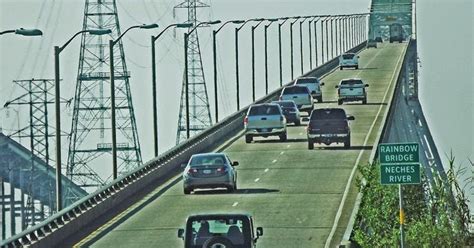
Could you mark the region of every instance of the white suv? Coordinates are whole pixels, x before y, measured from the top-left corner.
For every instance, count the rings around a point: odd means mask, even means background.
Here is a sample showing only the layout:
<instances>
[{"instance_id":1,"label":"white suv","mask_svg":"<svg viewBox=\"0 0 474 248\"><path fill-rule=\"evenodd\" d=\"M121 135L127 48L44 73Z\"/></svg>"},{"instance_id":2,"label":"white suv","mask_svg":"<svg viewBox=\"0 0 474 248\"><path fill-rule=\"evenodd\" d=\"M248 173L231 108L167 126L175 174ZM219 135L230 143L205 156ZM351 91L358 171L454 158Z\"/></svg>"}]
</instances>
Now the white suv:
<instances>
[{"instance_id":1,"label":"white suv","mask_svg":"<svg viewBox=\"0 0 474 248\"><path fill-rule=\"evenodd\" d=\"M352 67L356 69L358 69L359 66L358 61L359 56L353 53L343 53L339 58L339 66L341 71L344 67Z\"/></svg>"}]
</instances>

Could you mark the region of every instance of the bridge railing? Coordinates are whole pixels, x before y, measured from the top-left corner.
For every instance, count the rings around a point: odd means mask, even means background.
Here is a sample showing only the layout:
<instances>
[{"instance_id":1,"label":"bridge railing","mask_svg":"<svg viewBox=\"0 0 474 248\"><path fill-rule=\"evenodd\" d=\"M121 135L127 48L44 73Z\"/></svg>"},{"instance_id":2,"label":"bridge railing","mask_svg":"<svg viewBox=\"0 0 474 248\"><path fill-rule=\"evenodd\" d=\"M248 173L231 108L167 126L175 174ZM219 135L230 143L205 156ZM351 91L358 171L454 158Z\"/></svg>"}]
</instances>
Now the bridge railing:
<instances>
[{"instance_id":1,"label":"bridge railing","mask_svg":"<svg viewBox=\"0 0 474 248\"><path fill-rule=\"evenodd\" d=\"M37 247L47 247L70 246L80 240L118 214L175 176L182 171L181 164L186 163L193 154L211 151L227 140L238 134L244 128L243 119L249 106L242 109L202 132L167 151L138 168L116 179L95 192L79 200L75 203L50 217L43 222L28 229L2 242L1 247L21 247L26 245ZM338 55L336 57L315 69L308 72L303 75L320 77L331 72L338 67ZM256 101L256 103L263 103L277 98L282 88L279 88ZM365 41L347 52L358 52L365 47ZM290 85L293 81L285 85Z\"/></svg>"}]
</instances>

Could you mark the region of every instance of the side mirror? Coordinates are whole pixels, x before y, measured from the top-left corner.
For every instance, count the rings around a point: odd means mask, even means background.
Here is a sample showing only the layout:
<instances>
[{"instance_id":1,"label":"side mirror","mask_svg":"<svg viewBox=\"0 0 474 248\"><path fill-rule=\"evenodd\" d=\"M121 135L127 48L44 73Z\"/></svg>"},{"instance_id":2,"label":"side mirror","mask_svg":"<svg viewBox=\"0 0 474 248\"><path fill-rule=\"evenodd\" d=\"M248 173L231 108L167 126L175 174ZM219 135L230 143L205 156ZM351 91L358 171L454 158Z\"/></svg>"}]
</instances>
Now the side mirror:
<instances>
[{"instance_id":1,"label":"side mirror","mask_svg":"<svg viewBox=\"0 0 474 248\"><path fill-rule=\"evenodd\" d=\"M180 228L179 230L178 228L178 235L177 233L178 238L180 238L184 240L184 229Z\"/></svg>"},{"instance_id":2,"label":"side mirror","mask_svg":"<svg viewBox=\"0 0 474 248\"><path fill-rule=\"evenodd\" d=\"M179 166L182 168L186 168L187 164L188 163L183 163Z\"/></svg>"},{"instance_id":3,"label":"side mirror","mask_svg":"<svg viewBox=\"0 0 474 248\"><path fill-rule=\"evenodd\" d=\"M322 82L321 81L320 86L324 86L325 84L326 83Z\"/></svg>"},{"instance_id":4,"label":"side mirror","mask_svg":"<svg viewBox=\"0 0 474 248\"><path fill-rule=\"evenodd\" d=\"M263 236L263 228L261 227L257 227L256 231L257 237Z\"/></svg>"},{"instance_id":5,"label":"side mirror","mask_svg":"<svg viewBox=\"0 0 474 248\"><path fill-rule=\"evenodd\" d=\"M365 87L369 87L369 84L365 84Z\"/></svg>"},{"instance_id":6,"label":"side mirror","mask_svg":"<svg viewBox=\"0 0 474 248\"><path fill-rule=\"evenodd\" d=\"M335 88L339 88L338 84L337 86L336 84Z\"/></svg>"},{"instance_id":7,"label":"side mirror","mask_svg":"<svg viewBox=\"0 0 474 248\"><path fill-rule=\"evenodd\" d=\"M309 118L307 117L303 117L302 120L306 122L307 121L309 121Z\"/></svg>"},{"instance_id":8,"label":"side mirror","mask_svg":"<svg viewBox=\"0 0 474 248\"><path fill-rule=\"evenodd\" d=\"M347 118L347 120L352 120L350 121L355 120L355 117L351 115L348 115Z\"/></svg>"},{"instance_id":9,"label":"side mirror","mask_svg":"<svg viewBox=\"0 0 474 248\"><path fill-rule=\"evenodd\" d=\"M237 161L233 161L232 164L232 166L238 166L239 164L239 162Z\"/></svg>"}]
</instances>

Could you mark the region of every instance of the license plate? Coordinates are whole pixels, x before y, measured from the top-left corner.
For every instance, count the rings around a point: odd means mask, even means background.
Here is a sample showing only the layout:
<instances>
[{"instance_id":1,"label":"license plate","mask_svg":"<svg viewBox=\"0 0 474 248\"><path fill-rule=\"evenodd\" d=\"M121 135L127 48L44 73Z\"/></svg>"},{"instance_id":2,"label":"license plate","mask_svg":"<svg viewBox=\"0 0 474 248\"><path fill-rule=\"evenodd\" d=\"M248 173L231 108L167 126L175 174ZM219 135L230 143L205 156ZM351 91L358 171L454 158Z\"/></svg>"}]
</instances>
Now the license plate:
<instances>
[{"instance_id":1,"label":"license plate","mask_svg":"<svg viewBox=\"0 0 474 248\"><path fill-rule=\"evenodd\" d=\"M204 172L202 173L207 174L211 174L212 171L210 169L206 169L202 171Z\"/></svg>"}]
</instances>

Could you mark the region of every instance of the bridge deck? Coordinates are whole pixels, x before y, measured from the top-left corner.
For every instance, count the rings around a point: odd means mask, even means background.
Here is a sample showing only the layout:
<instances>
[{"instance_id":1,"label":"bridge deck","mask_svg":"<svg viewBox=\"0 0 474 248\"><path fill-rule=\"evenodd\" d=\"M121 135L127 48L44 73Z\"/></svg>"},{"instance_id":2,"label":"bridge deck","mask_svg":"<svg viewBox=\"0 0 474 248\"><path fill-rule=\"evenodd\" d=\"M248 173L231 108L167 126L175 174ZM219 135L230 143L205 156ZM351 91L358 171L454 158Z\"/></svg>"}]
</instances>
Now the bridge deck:
<instances>
[{"instance_id":1,"label":"bridge deck","mask_svg":"<svg viewBox=\"0 0 474 248\"><path fill-rule=\"evenodd\" d=\"M232 159L240 162L238 169L238 192L233 194L217 192L203 192L185 196L182 192L182 183L179 176L158 189L85 239L80 244L101 247L183 247L182 241L176 237L177 228L183 227L187 216L191 214L218 212L247 212L253 214L257 226L263 226L265 234L259 241L258 247L323 247L332 229L347 184L356 165L367 163L375 141L379 134L381 125L397 79L399 68L402 62L406 44L383 44L377 49L364 50L360 55L360 70L337 70L322 79L326 84L323 88L324 103L316 104L316 108L337 106L335 85L343 78L360 77L370 84L368 91L368 105L356 103L342 105L348 113L355 116L356 120L352 122L352 146L349 150L337 145L328 146L318 144L314 150L307 150L305 127L288 127L288 141L283 143L271 138L267 139L259 138L252 144L245 144L243 137L230 141L224 150ZM340 241L345 230L357 191L356 187L350 187L340 220L335 231L333 245Z\"/></svg>"}]
</instances>

